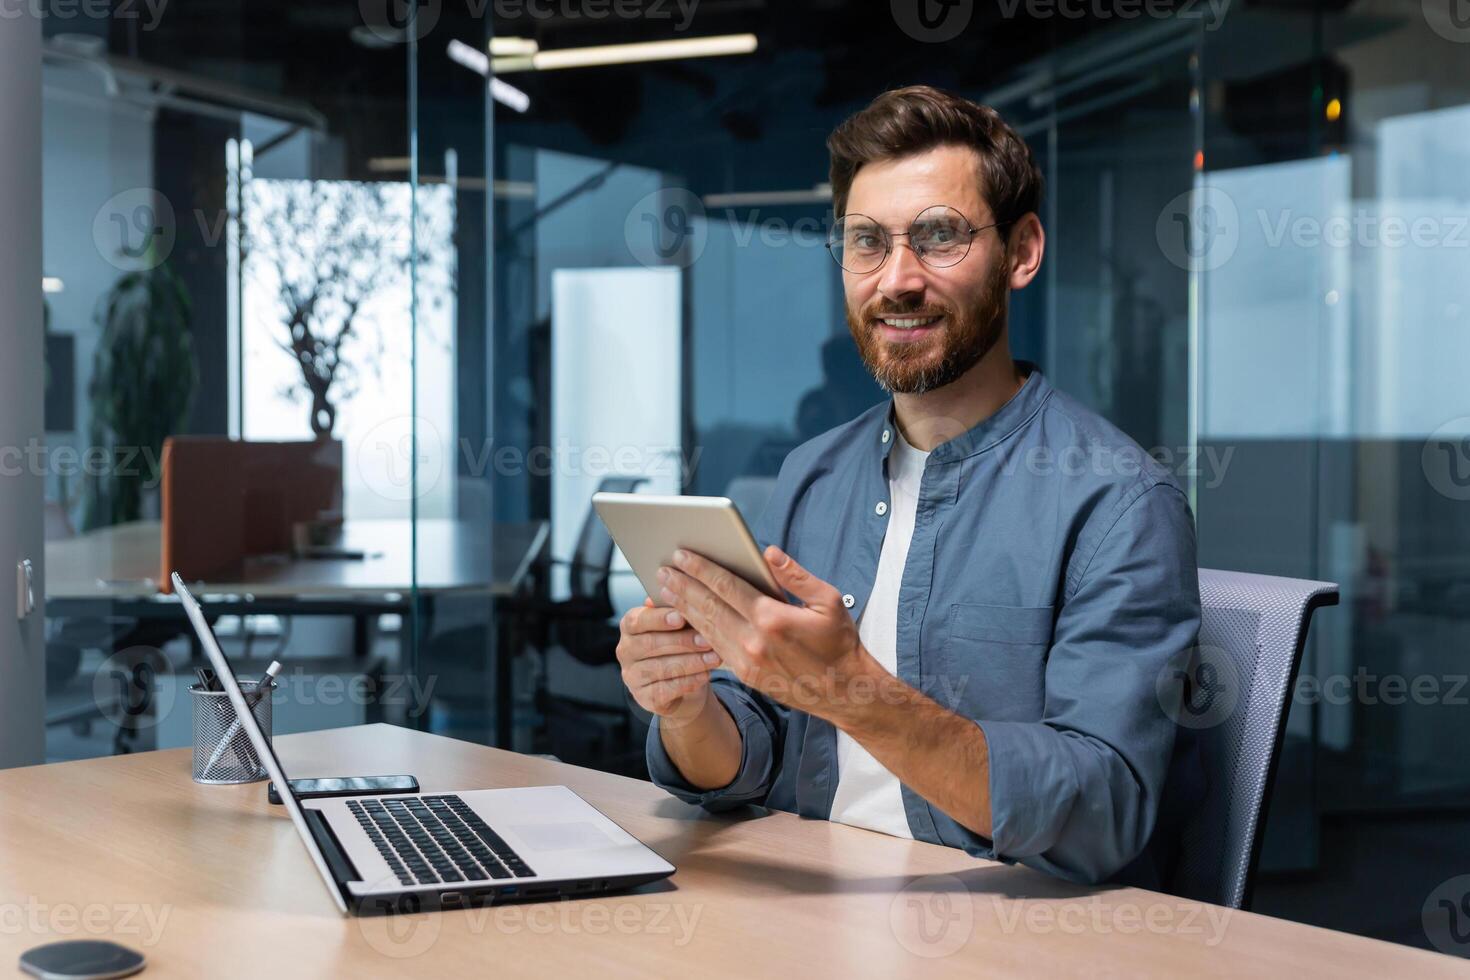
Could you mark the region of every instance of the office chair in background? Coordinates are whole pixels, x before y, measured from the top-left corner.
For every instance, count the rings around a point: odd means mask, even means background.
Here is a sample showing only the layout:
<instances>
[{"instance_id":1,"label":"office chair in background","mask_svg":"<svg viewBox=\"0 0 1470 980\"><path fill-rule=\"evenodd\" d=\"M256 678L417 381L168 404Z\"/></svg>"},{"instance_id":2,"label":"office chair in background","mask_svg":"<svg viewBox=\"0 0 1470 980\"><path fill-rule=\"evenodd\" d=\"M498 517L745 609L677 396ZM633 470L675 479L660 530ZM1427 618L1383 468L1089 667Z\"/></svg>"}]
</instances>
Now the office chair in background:
<instances>
[{"instance_id":1,"label":"office chair in background","mask_svg":"<svg viewBox=\"0 0 1470 980\"><path fill-rule=\"evenodd\" d=\"M620 634L610 588L615 543L589 503L571 561L552 561L551 565L568 568L570 596L559 600L539 599L527 612L533 619L532 635L543 657L534 700L543 721L540 749L565 761L628 775L646 776L643 758L645 727L632 711L615 654ZM615 476L601 479L597 492L632 493L647 478Z\"/></svg>"},{"instance_id":2,"label":"office chair in background","mask_svg":"<svg viewBox=\"0 0 1470 980\"><path fill-rule=\"evenodd\" d=\"M1259 854L1270 789L1283 740L1287 710L1313 611L1338 603L1338 586L1330 583L1201 568L1199 574L1202 620L1199 643L1204 662L1212 661L1218 684L1232 684L1235 700L1219 719L1203 716L1203 724L1193 730L1208 783L1205 799L1183 827L1178 862L1168 890L1179 895L1235 908L1248 907Z\"/></svg>"},{"instance_id":3,"label":"office chair in background","mask_svg":"<svg viewBox=\"0 0 1470 980\"><path fill-rule=\"evenodd\" d=\"M138 679L148 676L137 672L147 657L129 655L128 662L111 665L109 679L100 684L79 674L89 652L107 664L107 658L145 638L136 619L118 616L95 616L83 618L48 617L46 625L45 660L46 709L44 723L47 728L71 727L78 737L90 737L94 722L116 721L112 752L122 755L145 747L140 737L140 725L150 709L151 690ZM45 501L45 537L47 541L70 539L76 534L64 502ZM146 669L157 669L157 662L149 660Z\"/></svg>"},{"instance_id":4,"label":"office chair in background","mask_svg":"<svg viewBox=\"0 0 1470 980\"><path fill-rule=\"evenodd\" d=\"M587 512L571 560L543 560L537 570L537 588L497 604L496 633L509 649L497 649L494 656L517 658L533 649L540 654L529 702L540 718L530 749L575 764L627 774L643 773L643 736L625 693L615 655L620 633L610 589L614 544L588 500ZM451 716L464 715L470 727L485 727L484 654L493 644L491 631L482 623L445 630L426 639L420 668L450 680L440 684L434 700ZM551 600L547 573L555 567L568 569L569 596ZM647 480L642 477L607 477L600 481L598 491L631 492ZM512 712L516 711L516 698L509 698ZM475 737L470 729L462 737Z\"/></svg>"}]
</instances>

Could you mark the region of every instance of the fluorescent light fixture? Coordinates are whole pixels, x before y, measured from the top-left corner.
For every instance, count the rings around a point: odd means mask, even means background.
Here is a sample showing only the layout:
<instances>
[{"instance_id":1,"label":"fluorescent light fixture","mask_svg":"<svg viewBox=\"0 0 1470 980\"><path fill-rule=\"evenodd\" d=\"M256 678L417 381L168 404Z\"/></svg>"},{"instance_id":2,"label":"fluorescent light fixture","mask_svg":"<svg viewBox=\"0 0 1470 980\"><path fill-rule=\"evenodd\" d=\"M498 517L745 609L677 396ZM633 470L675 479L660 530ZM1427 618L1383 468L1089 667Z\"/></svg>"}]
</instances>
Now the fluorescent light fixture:
<instances>
[{"instance_id":1,"label":"fluorescent light fixture","mask_svg":"<svg viewBox=\"0 0 1470 980\"><path fill-rule=\"evenodd\" d=\"M367 165L369 172L378 173L407 173L411 166L411 157L402 156L400 157L377 157L369 158Z\"/></svg>"},{"instance_id":2,"label":"fluorescent light fixture","mask_svg":"<svg viewBox=\"0 0 1470 980\"><path fill-rule=\"evenodd\" d=\"M457 39L453 39L448 42L447 54L450 59L471 70L483 76L488 76L490 69L490 60L487 54Z\"/></svg>"},{"instance_id":3,"label":"fluorescent light fixture","mask_svg":"<svg viewBox=\"0 0 1470 980\"><path fill-rule=\"evenodd\" d=\"M42 284L43 292L47 294L61 293L64 289L64 282L60 277L47 277L42 278Z\"/></svg>"},{"instance_id":4,"label":"fluorescent light fixture","mask_svg":"<svg viewBox=\"0 0 1470 980\"><path fill-rule=\"evenodd\" d=\"M498 179L493 181L493 192L494 196L505 199L532 200L536 197L536 188L532 182L504 180Z\"/></svg>"},{"instance_id":5,"label":"fluorescent light fixture","mask_svg":"<svg viewBox=\"0 0 1470 980\"><path fill-rule=\"evenodd\" d=\"M524 56L534 55L538 50L538 42L532 39L513 37L495 37L490 40L489 49L490 55L495 57Z\"/></svg>"},{"instance_id":6,"label":"fluorescent light fixture","mask_svg":"<svg viewBox=\"0 0 1470 980\"><path fill-rule=\"evenodd\" d=\"M450 59L475 72L488 78L490 93L493 99L520 113L525 113L530 108L530 98L525 92L491 75L491 60L485 53L454 38L448 42L447 53Z\"/></svg>"},{"instance_id":7,"label":"fluorescent light fixture","mask_svg":"<svg viewBox=\"0 0 1470 980\"><path fill-rule=\"evenodd\" d=\"M490 77L489 82L491 94L495 100L519 113L526 113L530 106L530 99L527 93L509 84L498 78Z\"/></svg>"},{"instance_id":8,"label":"fluorescent light fixture","mask_svg":"<svg viewBox=\"0 0 1470 980\"><path fill-rule=\"evenodd\" d=\"M538 51L525 56L494 59L493 68L496 74L528 70L542 71L597 66L754 53L758 46L756 34L740 34Z\"/></svg>"},{"instance_id":9,"label":"fluorescent light fixture","mask_svg":"<svg viewBox=\"0 0 1470 980\"><path fill-rule=\"evenodd\" d=\"M533 55L526 56L498 57L492 58L491 67L496 75L535 70Z\"/></svg>"},{"instance_id":10,"label":"fluorescent light fixture","mask_svg":"<svg viewBox=\"0 0 1470 980\"><path fill-rule=\"evenodd\" d=\"M808 189L721 193L705 195L702 200L706 208L728 208L828 203L832 200L831 184L823 182Z\"/></svg>"}]
</instances>

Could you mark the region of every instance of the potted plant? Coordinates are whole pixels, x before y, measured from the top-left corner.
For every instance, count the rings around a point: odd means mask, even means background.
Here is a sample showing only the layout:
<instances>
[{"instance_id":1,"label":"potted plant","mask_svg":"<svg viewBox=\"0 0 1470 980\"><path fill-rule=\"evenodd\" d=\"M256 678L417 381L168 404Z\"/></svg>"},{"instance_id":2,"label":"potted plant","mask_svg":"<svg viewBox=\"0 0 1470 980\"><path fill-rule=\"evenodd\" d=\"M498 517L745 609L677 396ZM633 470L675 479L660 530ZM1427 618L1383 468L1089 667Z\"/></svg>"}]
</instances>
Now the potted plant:
<instances>
[{"instance_id":1,"label":"potted plant","mask_svg":"<svg viewBox=\"0 0 1470 980\"><path fill-rule=\"evenodd\" d=\"M82 524L84 529L137 520L143 516L144 488L156 486L159 475L152 471L160 460L164 439L184 426L199 381L191 330L192 305L186 286L166 262L122 275L105 297L98 318L102 328L88 389L91 407L89 430L90 445L106 450L111 462L104 473L89 477Z\"/></svg>"}]
</instances>

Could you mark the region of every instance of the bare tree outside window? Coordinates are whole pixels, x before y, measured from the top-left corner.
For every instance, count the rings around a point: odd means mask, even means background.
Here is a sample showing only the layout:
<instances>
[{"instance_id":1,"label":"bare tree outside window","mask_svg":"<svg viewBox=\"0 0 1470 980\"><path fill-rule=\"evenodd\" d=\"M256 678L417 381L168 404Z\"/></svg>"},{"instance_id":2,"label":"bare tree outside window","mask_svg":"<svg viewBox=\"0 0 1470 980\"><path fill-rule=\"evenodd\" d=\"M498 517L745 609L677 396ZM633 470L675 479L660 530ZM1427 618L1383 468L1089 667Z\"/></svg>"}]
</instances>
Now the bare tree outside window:
<instances>
[{"instance_id":1,"label":"bare tree outside window","mask_svg":"<svg viewBox=\"0 0 1470 980\"><path fill-rule=\"evenodd\" d=\"M309 402L310 425L318 439L332 436L340 404L360 390L366 376L379 376L386 330L412 330L411 318L385 324L374 310L374 299L405 287L416 274L418 302L442 306L454 289L453 214L446 188L420 188L417 235L410 235L410 186L394 182L252 180L247 186L241 224L241 267L276 299L279 328L272 341L299 367L300 377L280 393L286 398Z\"/></svg>"}]
</instances>

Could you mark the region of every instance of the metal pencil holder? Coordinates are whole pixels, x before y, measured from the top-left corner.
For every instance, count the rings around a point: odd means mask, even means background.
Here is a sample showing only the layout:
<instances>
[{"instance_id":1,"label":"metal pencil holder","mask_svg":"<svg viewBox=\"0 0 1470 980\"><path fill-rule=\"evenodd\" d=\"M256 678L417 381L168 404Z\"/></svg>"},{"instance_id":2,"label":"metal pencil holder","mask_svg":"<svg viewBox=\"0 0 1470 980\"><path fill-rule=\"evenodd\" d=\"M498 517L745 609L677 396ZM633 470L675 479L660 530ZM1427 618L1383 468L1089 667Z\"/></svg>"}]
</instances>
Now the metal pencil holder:
<instances>
[{"instance_id":1,"label":"metal pencil holder","mask_svg":"<svg viewBox=\"0 0 1470 980\"><path fill-rule=\"evenodd\" d=\"M195 684L188 689L193 705L193 780L203 784L238 784L263 780L268 776L242 727L236 724L236 713L225 691L207 691ZM258 682L242 681L238 684L248 704L253 701L252 714L269 743L272 730L272 692L269 687L257 700Z\"/></svg>"}]
</instances>

